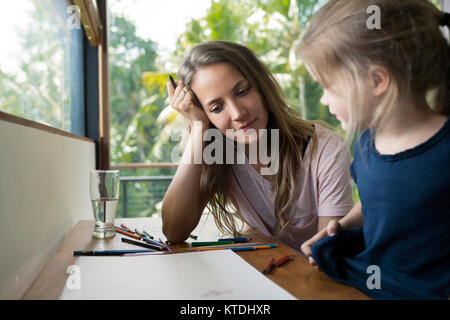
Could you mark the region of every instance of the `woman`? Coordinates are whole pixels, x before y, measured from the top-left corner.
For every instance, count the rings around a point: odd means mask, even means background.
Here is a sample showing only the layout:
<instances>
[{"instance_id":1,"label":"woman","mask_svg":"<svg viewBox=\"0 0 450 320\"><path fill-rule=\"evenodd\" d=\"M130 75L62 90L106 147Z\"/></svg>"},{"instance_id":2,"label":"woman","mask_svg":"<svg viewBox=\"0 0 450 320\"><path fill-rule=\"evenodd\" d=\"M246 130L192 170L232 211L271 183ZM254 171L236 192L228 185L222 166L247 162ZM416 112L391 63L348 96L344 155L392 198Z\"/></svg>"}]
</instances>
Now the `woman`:
<instances>
[{"instance_id":1,"label":"woman","mask_svg":"<svg viewBox=\"0 0 450 320\"><path fill-rule=\"evenodd\" d=\"M268 69L251 50L239 44L223 41L215 41L201 44L193 48L182 64L179 73L180 80L176 89L168 82L170 105L186 118L190 127L199 130L190 130L184 150L181 163L165 196L162 208L163 230L168 240L175 242L184 241L196 226L206 206L213 215L220 230L236 236L239 232L235 218L237 217L266 235L275 237L298 252L302 243L324 227L332 220L339 219L349 211L353 205L349 171L350 157L348 151L343 151L340 138L320 125L301 119L301 115L287 105L281 89ZM226 162L209 164L195 162L195 150L208 148L203 135L211 129L219 130L226 145L233 145L239 157L239 150L244 150L244 164ZM254 145L261 149L270 150L271 164L251 152ZM278 170L266 170L264 177L259 173L269 168ZM274 149L272 144L278 142L279 148Z\"/></svg>"}]
</instances>

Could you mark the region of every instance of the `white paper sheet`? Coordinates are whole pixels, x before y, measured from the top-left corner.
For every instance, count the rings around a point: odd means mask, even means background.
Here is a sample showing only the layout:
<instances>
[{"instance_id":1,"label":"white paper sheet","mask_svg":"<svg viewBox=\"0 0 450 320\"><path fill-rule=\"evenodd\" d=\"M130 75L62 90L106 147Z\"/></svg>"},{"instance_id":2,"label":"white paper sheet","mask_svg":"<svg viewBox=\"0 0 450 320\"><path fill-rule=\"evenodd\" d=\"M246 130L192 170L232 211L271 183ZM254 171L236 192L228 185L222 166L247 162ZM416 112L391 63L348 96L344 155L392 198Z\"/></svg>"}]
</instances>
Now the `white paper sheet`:
<instances>
[{"instance_id":1,"label":"white paper sheet","mask_svg":"<svg viewBox=\"0 0 450 320\"><path fill-rule=\"evenodd\" d=\"M72 273L69 277L79 276L79 287L72 277L70 286L66 284L59 299L153 299L176 300L233 299L242 300L253 299L257 300L296 299L292 295L266 277L235 253L229 250L197 252L179 254L118 257L104 256L89 257L85 256L77 259L75 268L77 272Z\"/></svg>"}]
</instances>

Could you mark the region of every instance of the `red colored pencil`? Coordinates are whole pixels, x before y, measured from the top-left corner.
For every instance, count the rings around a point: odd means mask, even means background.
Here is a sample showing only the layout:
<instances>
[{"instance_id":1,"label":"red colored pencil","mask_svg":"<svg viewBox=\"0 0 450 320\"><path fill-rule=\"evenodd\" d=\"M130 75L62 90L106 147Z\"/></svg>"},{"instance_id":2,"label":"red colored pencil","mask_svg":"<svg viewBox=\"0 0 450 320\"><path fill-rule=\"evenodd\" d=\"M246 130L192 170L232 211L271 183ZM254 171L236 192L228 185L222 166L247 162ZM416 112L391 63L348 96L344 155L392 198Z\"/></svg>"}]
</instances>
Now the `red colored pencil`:
<instances>
[{"instance_id":1,"label":"red colored pencil","mask_svg":"<svg viewBox=\"0 0 450 320\"><path fill-rule=\"evenodd\" d=\"M285 256L275 261L275 266L278 267L279 267L291 259L292 258L288 255Z\"/></svg>"},{"instance_id":2,"label":"red colored pencil","mask_svg":"<svg viewBox=\"0 0 450 320\"><path fill-rule=\"evenodd\" d=\"M123 228L130 233L135 234L135 232L133 231L125 225L123 224L121 224L122 229Z\"/></svg>"},{"instance_id":3,"label":"red colored pencil","mask_svg":"<svg viewBox=\"0 0 450 320\"><path fill-rule=\"evenodd\" d=\"M270 273L273 268L275 265L275 258L271 258L271 259L263 271L264 274L266 274Z\"/></svg>"}]
</instances>

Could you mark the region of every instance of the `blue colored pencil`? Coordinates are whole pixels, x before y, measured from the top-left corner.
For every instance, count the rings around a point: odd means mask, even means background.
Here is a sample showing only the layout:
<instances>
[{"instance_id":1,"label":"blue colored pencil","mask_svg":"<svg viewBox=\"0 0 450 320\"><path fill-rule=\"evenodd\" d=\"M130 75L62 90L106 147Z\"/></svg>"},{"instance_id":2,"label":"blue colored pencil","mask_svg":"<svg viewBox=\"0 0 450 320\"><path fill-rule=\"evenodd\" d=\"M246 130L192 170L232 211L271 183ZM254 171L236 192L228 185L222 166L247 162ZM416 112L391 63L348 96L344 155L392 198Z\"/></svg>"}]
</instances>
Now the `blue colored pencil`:
<instances>
[{"instance_id":1,"label":"blue colored pencil","mask_svg":"<svg viewBox=\"0 0 450 320\"><path fill-rule=\"evenodd\" d=\"M150 244L153 244L157 246L162 247L165 245L163 244L162 244L159 242L155 240L150 239L146 237L142 239L144 240L144 241Z\"/></svg>"},{"instance_id":2,"label":"blue colored pencil","mask_svg":"<svg viewBox=\"0 0 450 320\"><path fill-rule=\"evenodd\" d=\"M237 248L231 248L229 249L235 252L242 251L251 251L258 250L258 247L239 247ZM271 247L269 248L273 248L275 247Z\"/></svg>"},{"instance_id":3,"label":"blue colored pencil","mask_svg":"<svg viewBox=\"0 0 450 320\"><path fill-rule=\"evenodd\" d=\"M218 239L219 242L226 241L231 241L236 243L247 242L249 241L249 239L245 237L241 237L243 238L226 238Z\"/></svg>"},{"instance_id":4,"label":"blue colored pencil","mask_svg":"<svg viewBox=\"0 0 450 320\"><path fill-rule=\"evenodd\" d=\"M134 253L144 253L155 252L151 250L146 250L142 249L144 250L101 250L83 251L85 250L78 251L74 251L73 254L75 256L96 256L115 255L120 255Z\"/></svg>"}]
</instances>

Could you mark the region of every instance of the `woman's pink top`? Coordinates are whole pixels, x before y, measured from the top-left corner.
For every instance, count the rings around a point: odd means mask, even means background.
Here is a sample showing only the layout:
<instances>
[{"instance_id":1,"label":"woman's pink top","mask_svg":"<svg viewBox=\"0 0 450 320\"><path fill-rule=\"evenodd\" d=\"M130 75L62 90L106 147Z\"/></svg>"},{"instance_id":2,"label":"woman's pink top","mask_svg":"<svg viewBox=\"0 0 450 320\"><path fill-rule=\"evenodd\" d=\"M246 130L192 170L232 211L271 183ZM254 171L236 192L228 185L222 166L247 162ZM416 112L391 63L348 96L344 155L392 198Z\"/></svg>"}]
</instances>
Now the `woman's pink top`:
<instances>
[{"instance_id":1,"label":"woman's pink top","mask_svg":"<svg viewBox=\"0 0 450 320\"><path fill-rule=\"evenodd\" d=\"M313 148L313 138L309 142L305 154L302 173L298 178L298 186L301 186L301 193L296 201L295 216L292 223L278 239L282 242L298 252L302 243L312 237L318 230L318 216L345 216L353 206L351 179L349 169L351 158L348 149L343 146L342 140L338 135L318 125L314 125L317 136L317 146L312 159L310 155ZM246 164L233 164L233 175L231 185L231 191L235 201L235 205L247 223L265 235L273 237L275 222L274 208L271 204L273 200L273 192L271 182L262 176L246 159Z\"/></svg>"}]
</instances>

